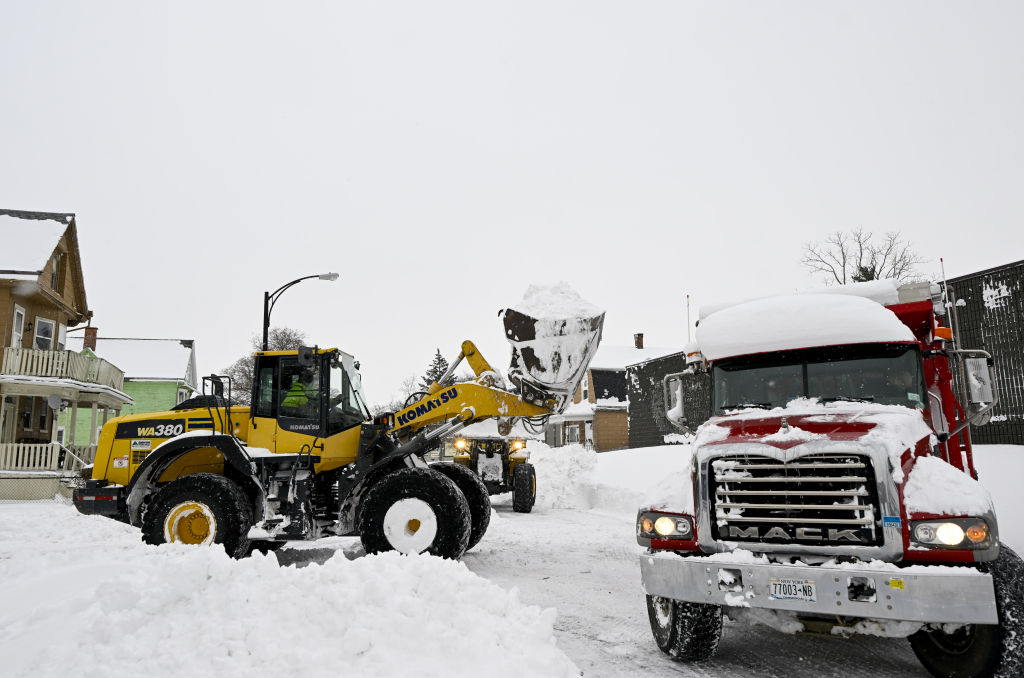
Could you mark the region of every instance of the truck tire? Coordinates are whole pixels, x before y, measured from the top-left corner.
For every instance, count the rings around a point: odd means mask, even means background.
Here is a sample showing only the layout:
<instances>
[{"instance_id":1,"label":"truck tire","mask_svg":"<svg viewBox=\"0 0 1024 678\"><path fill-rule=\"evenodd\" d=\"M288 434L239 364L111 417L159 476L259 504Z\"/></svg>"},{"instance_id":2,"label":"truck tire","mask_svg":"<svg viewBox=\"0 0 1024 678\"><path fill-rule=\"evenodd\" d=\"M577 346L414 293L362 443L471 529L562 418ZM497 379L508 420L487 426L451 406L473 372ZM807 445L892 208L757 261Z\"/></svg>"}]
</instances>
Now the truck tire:
<instances>
[{"instance_id":1,"label":"truck tire","mask_svg":"<svg viewBox=\"0 0 1024 678\"><path fill-rule=\"evenodd\" d=\"M157 492L146 509L142 521L142 533L144 541L150 544L175 543L198 544L221 544L230 557L241 558L249 553L250 540L247 535L253 521L251 508L247 499L237 484L223 476L209 473L199 473L180 478L166 485Z\"/></svg>"},{"instance_id":2,"label":"truck tire","mask_svg":"<svg viewBox=\"0 0 1024 678\"><path fill-rule=\"evenodd\" d=\"M1024 561L1010 548L1001 543L999 558L988 567L994 581L999 625L967 625L948 633L940 629L923 629L909 637L911 647L921 663L936 678L978 678L1024 676Z\"/></svg>"},{"instance_id":3,"label":"truck tire","mask_svg":"<svg viewBox=\"0 0 1024 678\"><path fill-rule=\"evenodd\" d=\"M465 552L469 541L472 520L467 500L456 484L441 472L427 468L416 467L402 469L388 474L375 483L366 494L359 512L359 532L362 544L367 554L393 550L408 554L425 552L442 558L457 559Z\"/></svg>"},{"instance_id":4,"label":"truck tire","mask_svg":"<svg viewBox=\"0 0 1024 678\"><path fill-rule=\"evenodd\" d=\"M487 488L478 475L465 466L454 462L440 462L431 464L431 468L443 474L453 481L462 492L469 507L471 519L471 530L468 544L466 550L473 548L483 537L489 525L491 505Z\"/></svg>"},{"instance_id":5,"label":"truck tire","mask_svg":"<svg viewBox=\"0 0 1024 678\"><path fill-rule=\"evenodd\" d=\"M652 633L659 648L675 661L686 662L699 662L711 658L717 650L721 637L723 625L722 611L720 606L686 602L647 595L647 608Z\"/></svg>"},{"instance_id":6,"label":"truck tire","mask_svg":"<svg viewBox=\"0 0 1024 678\"><path fill-rule=\"evenodd\" d=\"M530 513L535 503L536 495L536 473L532 464L524 463L516 466L513 475L513 511L523 513Z\"/></svg>"}]
</instances>

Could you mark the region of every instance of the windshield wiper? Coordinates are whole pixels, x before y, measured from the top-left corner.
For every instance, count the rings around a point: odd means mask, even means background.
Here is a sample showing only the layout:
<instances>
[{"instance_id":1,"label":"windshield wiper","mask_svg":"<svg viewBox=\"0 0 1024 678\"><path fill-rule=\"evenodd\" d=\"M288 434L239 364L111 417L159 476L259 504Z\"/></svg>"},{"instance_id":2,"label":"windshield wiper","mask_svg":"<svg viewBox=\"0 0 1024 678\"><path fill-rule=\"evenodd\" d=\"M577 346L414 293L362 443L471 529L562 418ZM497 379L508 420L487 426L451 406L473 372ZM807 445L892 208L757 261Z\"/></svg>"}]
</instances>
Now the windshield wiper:
<instances>
[{"instance_id":1,"label":"windshield wiper","mask_svg":"<svg viewBox=\"0 0 1024 678\"><path fill-rule=\"evenodd\" d=\"M833 396L829 397L822 397L819 399L821 403L827 403L840 401L843 402L874 402L876 397L872 396L850 397L848 396Z\"/></svg>"},{"instance_id":2,"label":"windshield wiper","mask_svg":"<svg viewBox=\"0 0 1024 678\"><path fill-rule=\"evenodd\" d=\"M771 409L772 407L771 403L751 402L743 402L739 403L722 405L719 409L724 410L733 410L750 408Z\"/></svg>"}]
</instances>

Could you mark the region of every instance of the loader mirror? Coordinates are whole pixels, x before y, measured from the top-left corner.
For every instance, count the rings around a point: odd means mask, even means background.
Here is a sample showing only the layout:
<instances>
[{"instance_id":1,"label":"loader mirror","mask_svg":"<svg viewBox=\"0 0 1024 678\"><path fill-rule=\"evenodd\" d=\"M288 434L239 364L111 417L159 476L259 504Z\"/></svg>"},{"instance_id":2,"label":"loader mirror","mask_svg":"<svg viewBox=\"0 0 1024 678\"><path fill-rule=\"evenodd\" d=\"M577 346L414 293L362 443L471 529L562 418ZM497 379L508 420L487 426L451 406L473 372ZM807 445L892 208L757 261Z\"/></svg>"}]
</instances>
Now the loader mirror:
<instances>
[{"instance_id":1,"label":"loader mirror","mask_svg":"<svg viewBox=\"0 0 1024 678\"><path fill-rule=\"evenodd\" d=\"M316 350L314 347L300 346L298 350L298 357L297 355L298 364L303 367L310 367L315 364L314 357Z\"/></svg>"}]
</instances>

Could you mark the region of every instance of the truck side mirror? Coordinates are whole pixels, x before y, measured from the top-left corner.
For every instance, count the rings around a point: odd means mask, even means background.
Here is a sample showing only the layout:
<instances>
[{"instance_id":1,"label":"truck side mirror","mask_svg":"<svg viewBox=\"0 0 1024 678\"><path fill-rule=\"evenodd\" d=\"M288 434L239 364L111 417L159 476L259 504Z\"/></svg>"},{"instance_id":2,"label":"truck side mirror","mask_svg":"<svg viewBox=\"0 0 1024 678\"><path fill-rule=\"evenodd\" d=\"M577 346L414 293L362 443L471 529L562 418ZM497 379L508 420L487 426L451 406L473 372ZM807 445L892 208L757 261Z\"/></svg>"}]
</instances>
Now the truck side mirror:
<instances>
[{"instance_id":1,"label":"truck side mirror","mask_svg":"<svg viewBox=\"0 0 1024 678\"><path fill-rule=\"evenodd\" d=\"M687 430L683 399L683 388L682 373L667 374L663 379L664 402L666 418L675 427L681 430Z\"/></svg>"},{"instance_id":2,"label":"truck side mirror","mask_svg":"<svg viewBox=\"0 0 1024 678\"><path fill-rule=\"evenodd\" d=\"M982 425L988 423L992 415L992 406L996 401L991 358L986 355L966 355L963 360L968 396L968 403L970 412L977 416L971 419L973 425Z\"/></svg>"}]
</instances>

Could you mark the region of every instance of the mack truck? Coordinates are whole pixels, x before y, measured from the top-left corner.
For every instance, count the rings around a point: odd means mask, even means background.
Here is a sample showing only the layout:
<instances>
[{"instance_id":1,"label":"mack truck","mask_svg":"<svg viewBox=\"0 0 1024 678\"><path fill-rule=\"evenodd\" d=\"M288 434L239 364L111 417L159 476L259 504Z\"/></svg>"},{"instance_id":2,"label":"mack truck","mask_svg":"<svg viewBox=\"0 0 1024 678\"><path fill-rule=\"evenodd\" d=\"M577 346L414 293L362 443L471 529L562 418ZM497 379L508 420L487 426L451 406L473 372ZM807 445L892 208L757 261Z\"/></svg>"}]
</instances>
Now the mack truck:
<instances>
[{"instance_id":1,"label":"mack truck","mask_svg":"<svg viewBox=\"0 0 1024 678\"><path fill-rule=\"evenodd\" d=\"M471 470L454 462L428 464L425 455L444 438L475 422L495 418L506 433L520 417L539 423L565 408L599 344L604 318L603 311L583 317L535 317L510 307L501 313L513 357L507 381L493 369L470 340L465 341L447 373L398 411L370 417L362 391L359 367L353 356L335 348L256 352L250 407L232 406L230 381L207 377L212 393L180 404L171 411L115 417L102 427L94 464L86 469L84 484L73 492L73 502L81 513L104 515L138 527L147 543L218 544L234 557L279 547L290 540L308 540L323 536L358 534L366 553L394 550L456 559L484 537L491 511L487 488ZM451 377L464 359L475 373L474 381L452 384Z\"/></svg>"},{"instance_id":2,"label":"mack truck","mask_svg":"<svg viewBox=\"0 0 1024 678\"><path fill-rule=\"evenodd\" d=\"M716 652L726 616L735 621L766 624L784 632L843 636L869 634L906 638L922 665L936 677L1023 676L1024 668L1024 563L1001 542L991 500L977 479L969 427L986 424L997 401L990 354L958 347L943 322L948 310L939 284L874 281L803 294L797 293L702 309L694 344L687 347L687 370L663 378L667 418L682 430L697 412L692 393L710 393L710 418L695 429L688 480L677 495L640 508L635 532L643 550L639 562L652 634L659 648L676 661L706 661Z\"/></svg>"}]
</instances>

